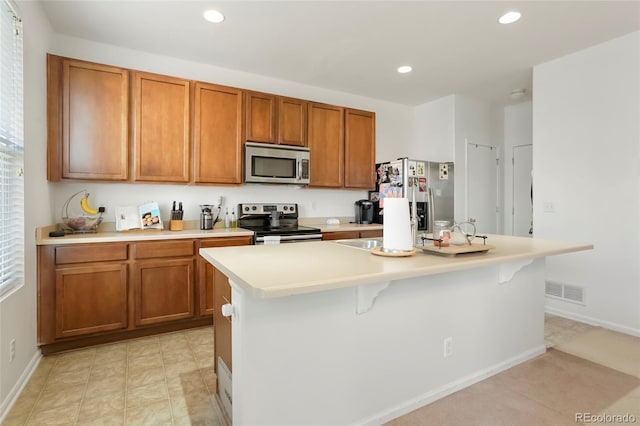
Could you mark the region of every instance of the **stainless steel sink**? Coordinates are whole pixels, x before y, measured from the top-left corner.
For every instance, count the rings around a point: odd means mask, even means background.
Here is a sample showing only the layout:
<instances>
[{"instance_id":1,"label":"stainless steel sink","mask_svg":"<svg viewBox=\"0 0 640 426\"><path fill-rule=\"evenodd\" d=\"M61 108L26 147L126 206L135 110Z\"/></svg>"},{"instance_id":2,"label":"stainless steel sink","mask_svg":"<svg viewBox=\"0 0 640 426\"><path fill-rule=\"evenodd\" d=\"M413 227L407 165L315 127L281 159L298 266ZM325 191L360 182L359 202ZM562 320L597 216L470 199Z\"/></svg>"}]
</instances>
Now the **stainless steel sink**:
<instances>
[{"instance_id":1,"label":"stainless steel sink","mask_svg":"<svg viewBox=\"0 0 640 426\"><path fill-rule=\"evenodd\" d=\"M368 239L355 239L335 240L331 242L335 243L340 244L348 246L365 250L370 250L376 247L381 247L383 244L382 238L370 238Z\"/></svg>"}]
</instances>

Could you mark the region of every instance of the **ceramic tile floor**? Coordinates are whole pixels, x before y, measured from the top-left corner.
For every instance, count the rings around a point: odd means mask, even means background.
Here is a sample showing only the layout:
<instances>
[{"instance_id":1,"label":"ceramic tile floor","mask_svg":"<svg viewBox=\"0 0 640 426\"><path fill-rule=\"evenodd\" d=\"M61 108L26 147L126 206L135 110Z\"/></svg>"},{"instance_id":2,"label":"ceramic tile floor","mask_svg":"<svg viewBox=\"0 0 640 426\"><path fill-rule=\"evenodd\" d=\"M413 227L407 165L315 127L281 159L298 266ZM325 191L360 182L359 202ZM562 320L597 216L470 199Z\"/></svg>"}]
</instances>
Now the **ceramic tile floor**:
<instances>
[{"instance_id":1,"label":"ceramic tile floor","mask_svg":"<svg viewBox=\"0 0 640 426\"><path fill-rule=\"evenodd\" d=\"M224 421L213 396L215 384L213 341L213 327L207 327L72 352L44 357L2 425L160 425L225 425Z\"/></svg>"},{"instance_id":2,"label":"ceramic tile floor","mask_svg":"<svg viewBox=\"0 0 640 426\"><path fill-rule=\"evenodd\" d=\"M197 329L45 357L40 364L2 425L225 425L224 420L213 396L215 383L212 327ZM388 426L503 425L576 425L575 413L632 414L640 423L640 339L547 314L545 318L545 338L548 349L547 353L389 422Z\"/></svg>"}]
</instances>

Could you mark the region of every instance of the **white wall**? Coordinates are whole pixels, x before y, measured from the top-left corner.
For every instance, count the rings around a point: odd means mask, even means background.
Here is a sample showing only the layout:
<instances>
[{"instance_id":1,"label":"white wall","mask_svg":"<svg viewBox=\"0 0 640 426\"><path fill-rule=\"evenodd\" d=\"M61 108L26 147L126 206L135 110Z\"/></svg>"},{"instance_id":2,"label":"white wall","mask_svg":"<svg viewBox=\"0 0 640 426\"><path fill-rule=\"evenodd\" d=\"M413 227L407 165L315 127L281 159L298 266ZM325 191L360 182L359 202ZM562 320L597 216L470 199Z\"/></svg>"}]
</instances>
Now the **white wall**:
<instances>
[{"instance_id":1,"label":"white wall","mask_svg":"<svg viewBox=\"0 0 640 426\"><path fill-rule=\"evenodd\" d=\"M420 105L414 108L415 124L415 136L409 147L407 156L411 158L422 159L433 161L445 162L454 161L455 117L455 96L451 95L428 103Z\"/></svg>"},{"instance_id":2,"label":"white wall","mask_svg":"<svg viewBox=\"0 0 640 426\"><path fill-rule=\"evenodd\" d=\"M0 304L0 419L11 401L17 394L32 365L37 361L39 354L36 344L37 303L36 271L35 228L49 223L51 215L50 191L46 181L46 85L45 56L52 33L51 29L37 2L20 2L19 6L24 28L24 98L25 178L25 285L11 295ZM9 342L16 338L16 355L13 362L9 362L8 355Z\"/></svg>"},{"instance_id":3,"label":"white wall","mask_svg":"<svg viewBox=\"0 0 640 426\"><path fill-rule=\"evenodd\" d=\"M532 144L533 139L532 128L532 102L528 101L519 104L508 106L504 108L504 124L503 179L504 185L503 234L512 235L513 218L512 214L513 202L513 166L512 162L513 154L513 148L516 146Z\"/></svg>"},{"instance_id":4,"label":"white wall","mask_svg":"<svg viewBox=\"0 0 640 426\"><path fill-rule=\"evenodd\" d=\"M534 237L590 242L596 246L592 251L550 258L547 262L547 279L586 287L586 307L549 299L547 309L640 336L640 38L640 31L631 34L534 67L533 129L534 193ZM544 213L543 205L548 202L553 203L556 213Z\"/></svg>"},{"instance_id":5,"label":"white wall","mask_svg":"<svg viewBox=\"0 0 640 426\"><path fill-rule=\"evenodd\" d=\"M501 153L503 141L502 120L502 110L482 101L464 96L455 95L455 136L454 151L455 173L455 218L459 221L468 219L465 214L466 150L466 143L468 142L497 147ZM497 229L502 229L500 218ZM501 196L497 203L501 206ZM501 180L497 183L501 186Z\"/></svg>"}]
</instances>

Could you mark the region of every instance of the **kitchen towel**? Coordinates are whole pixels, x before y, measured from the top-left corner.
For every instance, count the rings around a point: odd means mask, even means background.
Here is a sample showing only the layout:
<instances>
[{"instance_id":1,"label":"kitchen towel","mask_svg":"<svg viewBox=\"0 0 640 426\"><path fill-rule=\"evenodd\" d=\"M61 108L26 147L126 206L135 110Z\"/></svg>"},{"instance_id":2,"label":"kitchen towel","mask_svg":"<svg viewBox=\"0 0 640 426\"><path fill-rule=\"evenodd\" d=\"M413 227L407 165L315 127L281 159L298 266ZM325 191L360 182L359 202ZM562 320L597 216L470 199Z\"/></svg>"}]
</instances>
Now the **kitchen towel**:
<instances>
[{"instance_id":1,"label":"kitchen towel","mask_svg":"<svg viewBox=\"0 0 640 426\"><path fill-rule=\"evenodd\" d=\"M411 227L409 211L409 203L407 198L384 198L383 225L383 251L394 250L409 251L413 249L411 233Z\"/></svg>"}]
</instances>

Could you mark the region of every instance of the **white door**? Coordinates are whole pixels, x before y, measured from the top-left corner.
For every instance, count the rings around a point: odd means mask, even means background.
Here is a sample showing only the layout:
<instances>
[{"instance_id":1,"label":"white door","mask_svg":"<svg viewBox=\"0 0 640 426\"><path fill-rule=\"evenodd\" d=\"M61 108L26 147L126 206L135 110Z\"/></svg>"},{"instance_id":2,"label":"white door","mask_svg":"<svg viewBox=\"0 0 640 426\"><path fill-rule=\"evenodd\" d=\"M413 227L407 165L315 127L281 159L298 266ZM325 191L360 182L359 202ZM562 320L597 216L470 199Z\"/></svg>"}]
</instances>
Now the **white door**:
<instances>
[{"instance_id":1,"label":"white door","mask_svg":"<svg viewBox=\"0 0 640 426\"><path fill-rule=\"evenodd\" d=\"M498 174L498 148L467 142L466 151L467 162L466 185L466 220L475 220L478 233L496 233L497 228L498 184L497 178Z\"/></svg>"},{"instance_id":2,"label":"white door","mask_svg":"<svg viewBox=\"0 0 640 426\"><path fill-rule=\"evenodd\" d=\"M518 236L530 236L530 230L532 230L532 173L532 144L527 145L515 146L513 149L513 187L512 234Z\"/></svg>"}]
</instances>

